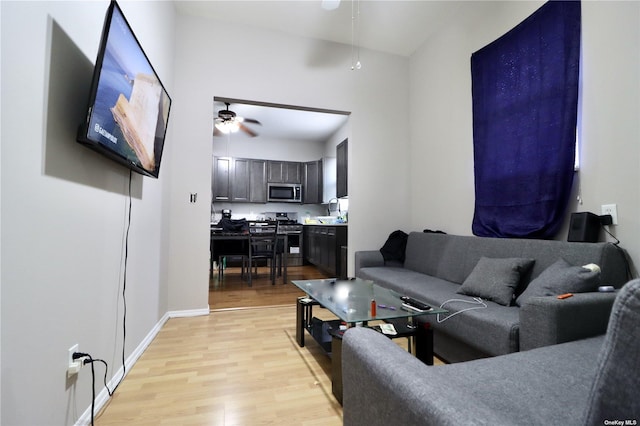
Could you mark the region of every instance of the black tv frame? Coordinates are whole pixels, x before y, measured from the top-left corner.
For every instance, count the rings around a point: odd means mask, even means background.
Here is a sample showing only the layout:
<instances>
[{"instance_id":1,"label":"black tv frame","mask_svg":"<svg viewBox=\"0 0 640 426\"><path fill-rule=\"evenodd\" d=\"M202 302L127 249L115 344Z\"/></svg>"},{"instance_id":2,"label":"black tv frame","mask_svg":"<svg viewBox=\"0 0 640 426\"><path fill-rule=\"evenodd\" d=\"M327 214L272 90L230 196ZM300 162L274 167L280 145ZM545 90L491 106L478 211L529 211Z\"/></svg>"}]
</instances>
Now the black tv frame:
<instances>
[{"instance_id":1,"label":"black tv frame","mask_svg":"<svg viewBox=\"0 0 640 426\"><path fill-rule=\"evenodd\" d=\"M78 129L77 142L142 175L158 178L167 131L172 100L132 29L120 7L115 0L112 0L106 12L99 48L93 74L87 111L85 119ZM128 156L106 143L108 138L102 130L93 132L101 133L104 139L90 136L90 129L95 110L98 91L103 73L104 60L109 42L109 33L116 13L120 15L126 31L130 33L141 56L140 59L144 58L148 67L153 73L161 87L158 121L156 127L156 138L154 144L154 152L155 166L153 170L148 170L143 167L137 156L133 159L136 154L126 143L121 144L124 151L131 151ZM114 121L114 131L122 135L119 125ZM158 135L158 128L164 121L164 127ZM166 116L164 116L164 106L163 101L166 97ZM122 78L131 78L124 74ZM110 132L105 132L110 136Z\"/></svg>"}]
</instances>

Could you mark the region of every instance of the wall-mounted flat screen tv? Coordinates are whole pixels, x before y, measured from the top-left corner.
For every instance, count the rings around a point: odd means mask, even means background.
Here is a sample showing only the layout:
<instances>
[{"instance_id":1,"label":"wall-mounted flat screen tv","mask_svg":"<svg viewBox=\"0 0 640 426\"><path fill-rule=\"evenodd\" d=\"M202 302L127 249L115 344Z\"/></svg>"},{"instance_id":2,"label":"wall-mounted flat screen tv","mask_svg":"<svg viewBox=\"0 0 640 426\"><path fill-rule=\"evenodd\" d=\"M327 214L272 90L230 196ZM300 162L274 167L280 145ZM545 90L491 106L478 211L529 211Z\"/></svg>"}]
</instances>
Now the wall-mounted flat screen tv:
<instances>
[{"instance_id":1,"label":"wall-mounted flat screen tv","mask_svg":"<svg viewBox=\"0 0 640 426\"><path fill-rule=\"evenodd\" d=\"M93 76L86 118L80 127L77 141L95 150L141 174L158 178L171 104L169 96L117 3L112 1L107 11Z\"/></svg>"}]
</instances>

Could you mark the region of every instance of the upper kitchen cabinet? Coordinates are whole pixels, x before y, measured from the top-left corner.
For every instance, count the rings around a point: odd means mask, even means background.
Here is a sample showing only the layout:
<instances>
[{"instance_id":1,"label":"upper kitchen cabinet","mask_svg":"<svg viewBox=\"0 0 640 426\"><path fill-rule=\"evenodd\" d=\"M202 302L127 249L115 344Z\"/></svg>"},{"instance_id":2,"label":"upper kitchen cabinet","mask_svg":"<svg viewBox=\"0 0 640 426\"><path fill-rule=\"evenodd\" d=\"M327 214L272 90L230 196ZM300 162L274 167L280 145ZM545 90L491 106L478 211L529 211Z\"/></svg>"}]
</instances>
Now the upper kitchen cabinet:
<instances>
[{"instance_id":1,"label":"upper kitchen cabinet","mask_svg":"<svg viewBox=\"0 0 640 426\"><path fill-rule=\"evenodd\" d=\"M232 167L230 175L231 196L231 201L236 202L250 202L250 164L251 160L247 159L235 158L232 161Z\"/></svg>"},{"instance_id":2,"label":"upper kitchen cabinet","mask_svg":"<svg viewBox=\"0 0 640 426\"><path fill-rule=\"evenodd\" d=\"M214 157L214 170L212 178L213 201L240 202L265 203L267 198L266 189L266 160L260 160L224 157Z\"/></svg>"},{"instance_id":3,"label":"upper kitchen cabinet","mask_svg":"<svg viewBox=\"0 0 640 426\"><path fill-rule=\"evenodd\" d=\"M302 183L301 170L301 163L297 162L277 161L268 161L267 168L268 183L287 183L298 184Z\"/></svg>"},{"instance_id":4,"label":"upper kitchen cabinet","mask_svg":"<svg viewBox=\"0 0 640 426\"><path fill-rule=\"evenodd\" d=\"M231 172L233 159L229 157L214 157L212 180L213 201L231 201L232 196L231 193Z\"/></svg>"},{"instance_id":5,"label":"upper kitchen cabinet","mask_svg":"<svg viewBox=\"0 0 640 426\"><path fill-rule=\"evenodd\" d=\"M303 186L303 203L308 204L318 204L323 202L323 160L313 161L304 163Z\"/></svg>"},{"instance_id":6,"label":"upper kitchen cabinet","mask_svg":"<svg viewBox=\"0 0 640 426\"><path fill-rule=\"evenodd\" d=\"M250 198L250 202L255 203L267 203L267 161L264 160L252 159L250 166L250 182L249 186Z\"/></svg>"},{"instance_id":7,"label":"upper kitchen cabinet","mask_svg":"<svg viewBox=\"0 0 640 426\"><path fill-rule=\"evenodd\" d=\"M338 198L347 197L348 195L348 140L346 139L338 145L336 149L337 162L336 181L336 195Z\"/></svg>"}]
</instances>

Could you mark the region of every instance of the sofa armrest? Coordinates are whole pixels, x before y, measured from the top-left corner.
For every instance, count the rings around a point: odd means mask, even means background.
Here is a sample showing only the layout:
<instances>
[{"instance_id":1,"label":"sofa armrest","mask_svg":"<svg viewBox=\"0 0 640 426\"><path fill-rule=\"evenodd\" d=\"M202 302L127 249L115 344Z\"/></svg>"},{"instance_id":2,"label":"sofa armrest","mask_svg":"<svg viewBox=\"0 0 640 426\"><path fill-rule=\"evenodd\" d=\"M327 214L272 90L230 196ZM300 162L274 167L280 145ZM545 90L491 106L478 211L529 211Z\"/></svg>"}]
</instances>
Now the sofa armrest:
<instances>
[{"instance_id":1,"label":"sofa armrest","mask_svg":"<svg viewBox=\"0 0 640 426\"><path fill-rule=\"evenodd\" d=\"M577 293L567 299L559 299L555 296L539 297L534 297L521 307L520 314L520 332L519 342L521 351L600 335L606 332L610 314L616 293L604 293L592 292L590 293Z\"/></svg>"},{"instance_id":2,"label":"sofa armrest","mask_svg":"<svg viewBox=\"0 0 640 426\"><path fill-rule=\"evenodd\" d=\"M384 266L385 262L383 257L379 250L371 250L367 251L357 251L355 254L355 276L358 276L358 273L361 268L369 267Z\"/></svg>"},{"instance_id":3,"label":"sofa armrest","mask_svg":"<svg viewBox=\"0 0 640 426\"><path fill-rule=\"evenodd\" d=\"M343 422L344 426L357 425L398 424L407 425L420 424L421 418L417 412L423 404L414 397L407 380L414 376L416 370L421 368L421 362L387 338L370 329L357 327L348 330L344 335L342 350L343 410Z\"/></svg>"},{"instance_id":4,"label":"sofa armrest","mask_svg":"<svg viewBox=\"0 0 640 426\"><path fill-rule=\"evenodd\" d=\"M509 424L499 411L493 410L482 400L474 397L466 386L451 386L450 376L447 370L439 370L447 366L433 367L424 364L408 352L380 333L364 327L354 327L345 332L342 348L343 425L348 426L366 425L371 426L401 425L406 426L450 426L475 423L480 418L484 424Z\"/></svg>"}]
</instances>

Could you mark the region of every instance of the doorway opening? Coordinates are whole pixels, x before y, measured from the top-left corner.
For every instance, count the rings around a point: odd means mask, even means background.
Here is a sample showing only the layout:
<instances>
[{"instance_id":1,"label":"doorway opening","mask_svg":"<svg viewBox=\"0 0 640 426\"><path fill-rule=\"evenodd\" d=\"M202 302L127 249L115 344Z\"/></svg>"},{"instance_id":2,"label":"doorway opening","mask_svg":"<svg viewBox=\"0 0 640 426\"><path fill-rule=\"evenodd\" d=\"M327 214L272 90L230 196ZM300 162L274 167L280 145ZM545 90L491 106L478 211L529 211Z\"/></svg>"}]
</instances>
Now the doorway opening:
<instances>
[{"instance_id":1,"label":"doorway opening","mask_svg":"<svg viewBox=\"0 0 640 426\"><path fill-rule=\"evenodd\" d=\"M212 309L222 309L293 304L300 293L290 280L335 277L340 274L316 266L307 259L305 251L309 249L302 230L305 223L312 223L315 218L334 215L336 199L336 158L338 145L350 137L349 112L345 111L261 102L222 97L213 97L213 115L212 202L211 209L212 241L209 304ZM279 220L286 216L289 225L299 225L300 235L292 238L297 244L289 244L292 254L287 263L287 283L280 276L272 286L267 265L258 266L256 276L249 287L241 260L225 259L221 266L215 249L213 233L223 216L223 211L231 220L262 221L266 222ZM286 185L300 185L304 198L297 202L280 202L268 201L267 186L275 183ZM348 218L348 196L340 199L341 209L336 210ZM223 274L218 274L218 268L225 268ZM346 230L347 224L340 224Z\"/></svg>"}]
</instances>

